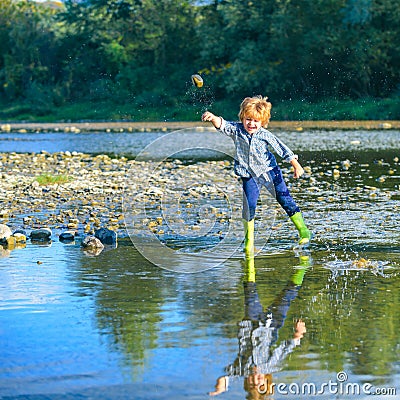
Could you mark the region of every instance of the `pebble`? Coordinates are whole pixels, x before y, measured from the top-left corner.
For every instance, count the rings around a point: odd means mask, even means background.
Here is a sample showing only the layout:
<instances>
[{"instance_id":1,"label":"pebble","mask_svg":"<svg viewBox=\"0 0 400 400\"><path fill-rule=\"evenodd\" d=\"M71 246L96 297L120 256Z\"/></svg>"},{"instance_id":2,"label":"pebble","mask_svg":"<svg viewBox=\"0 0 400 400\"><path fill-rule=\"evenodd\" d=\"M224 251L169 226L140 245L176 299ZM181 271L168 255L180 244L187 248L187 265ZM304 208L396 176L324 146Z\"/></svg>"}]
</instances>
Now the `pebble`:
<instances>
[{"instance_id":1,"label":"pebble","mask_svg":"<svg viewBox=\"0 0 400 400\"><path fill-rule=\"evenodd\" d=\"M367 259L363 258L361 258L352 262L352 265L359 268L367 268L371 266L371 261Z\"/></svg>"},{"instance_id":2,"label":"pebble","mask_svg":"<svg viewBox=\"0 0 400 400\"><path fill-rule=\"evenodd\" d=\"M347 159L341 162L342 166L342 167L344 170L348 170L350 168L351 164L351 162Z\"/></svg>"},{"instance_id":3,"label":"pebble","mask_svg":"<svg viewBox=\"0 0 400 400\"><path fill-rule=\"evenodd\" d=\"M191 78L193 85L197 87L197 88L201 88L203 85L203 78L198 74L193 74L191 77Z\"/></svg>"}]
</instances>

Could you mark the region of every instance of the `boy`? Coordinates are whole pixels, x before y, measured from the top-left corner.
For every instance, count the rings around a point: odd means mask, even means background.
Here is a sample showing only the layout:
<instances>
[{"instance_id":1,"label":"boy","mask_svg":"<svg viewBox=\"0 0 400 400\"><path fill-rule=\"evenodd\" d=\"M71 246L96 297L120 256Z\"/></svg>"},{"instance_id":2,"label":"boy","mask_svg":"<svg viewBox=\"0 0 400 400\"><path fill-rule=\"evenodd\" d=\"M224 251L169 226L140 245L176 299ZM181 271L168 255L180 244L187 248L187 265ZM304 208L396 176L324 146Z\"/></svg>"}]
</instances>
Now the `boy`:
<instances>
[{"instance_id":1,"label":"boy","mask_svg":"<svg viewBox=\"0 0 400 400\"><path fill-rule=\"evenodd\" d=\"M290 194L274 155L269 150L270 145L277 154L292 165L294 170L294 178L298 178L305 172L297 160L298 158L284 143L266 129L270 119L271 103L267 101L267 97L255 96L245 98L241 103L239 115L240 122L225 121L222 117L216 116L207 110L202 116L202 120L211 122L214 127L233 139L235 144L236 152L234 167L235 174L241 178L244 192L243 201L243 220L245 231L245 252L254 252L254 220L257 201L259 197L261 187L265 186L283 208L294 224L298 231L300 237L299 246L309 245L311 233L305 224L299 208Z\"/></svg>"}]
</instances>

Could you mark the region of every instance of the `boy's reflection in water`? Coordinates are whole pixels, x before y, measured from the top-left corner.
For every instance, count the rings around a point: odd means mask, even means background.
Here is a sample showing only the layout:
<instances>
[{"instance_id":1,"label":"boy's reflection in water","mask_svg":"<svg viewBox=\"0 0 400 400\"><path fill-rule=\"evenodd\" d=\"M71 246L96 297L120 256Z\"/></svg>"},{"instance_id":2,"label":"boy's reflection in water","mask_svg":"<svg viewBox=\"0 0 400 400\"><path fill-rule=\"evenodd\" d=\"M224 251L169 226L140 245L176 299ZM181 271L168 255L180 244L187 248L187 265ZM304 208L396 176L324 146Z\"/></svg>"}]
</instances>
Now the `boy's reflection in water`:
<instances>
[{"instance_id":1,"label":"boy's reflection in water","mask_svg":"<svg viewBox=\"0 0 400 400\"><path fill-rule=\"evenodd\" d=\"M230 377L244 376L244 388L248 394L247 399L261 399L268 395L273 394L272 373L280 371L284 360L300 343L301 339L306 331L305 323L300 319L295 322L293 337L280 343L277 347L273 347L277 342L279 329L283 326L291 303L297 296L307 269L311 264L311 258L307 255L300 255L300 264L297 268L287 284L268 308L264 311L260 302L256 286L255 278L254 257L247 254L246 261L244 286L245 302L245 317L239 324L239 353L234 362L225 368L226 374L218 379L214 391L209 393L212 397L228 390Z\"/></svg>"}]
</instances>

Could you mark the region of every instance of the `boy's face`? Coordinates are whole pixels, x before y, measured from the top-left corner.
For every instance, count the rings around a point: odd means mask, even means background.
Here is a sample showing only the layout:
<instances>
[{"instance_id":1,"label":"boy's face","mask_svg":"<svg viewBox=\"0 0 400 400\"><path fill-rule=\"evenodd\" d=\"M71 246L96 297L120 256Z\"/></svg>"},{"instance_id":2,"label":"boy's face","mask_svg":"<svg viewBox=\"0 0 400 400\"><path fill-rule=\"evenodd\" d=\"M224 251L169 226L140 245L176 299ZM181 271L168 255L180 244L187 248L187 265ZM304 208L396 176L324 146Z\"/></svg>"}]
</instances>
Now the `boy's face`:
<instances>
[{"instance_id":1,"label":"boy's face","mask_svg":"<svg viewBox=\"0 0 400 400\"><path fill-rule=\"evenodd\" d=\"M246 131L251 135L255 133L261 128L262 124L261 120L253 116L248 115L243 118L242 122Z\"/></svg>"}]
</instances>

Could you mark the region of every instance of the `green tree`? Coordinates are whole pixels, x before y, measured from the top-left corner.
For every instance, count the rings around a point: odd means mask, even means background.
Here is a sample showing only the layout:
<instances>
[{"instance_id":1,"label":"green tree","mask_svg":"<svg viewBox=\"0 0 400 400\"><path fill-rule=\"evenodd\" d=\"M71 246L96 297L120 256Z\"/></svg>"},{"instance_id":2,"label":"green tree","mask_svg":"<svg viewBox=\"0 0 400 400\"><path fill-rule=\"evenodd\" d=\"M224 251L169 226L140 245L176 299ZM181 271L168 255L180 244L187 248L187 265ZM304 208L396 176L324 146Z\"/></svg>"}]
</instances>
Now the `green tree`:
<instances>
[{"instance_id":1,"label":"green tree","mask_svg":"<svg viewBox=\"0 0 400 400\"><path fill-rule=\"evenodd\" d=\"M381 1L365 0L356 1L350 0L315 0L295 0L286 3L287 7L281 7L278 12L279 18L274 19L278 35L276 48L279 49L283 61L281 72L287 76L285 90L291 96L297 97L301 95L313 99L330 96L345 97L386 96L394 89L394 84L398 79L398 74L392 69L390 55L394 49L387 39L397 36L391 26L390 18L398 22L399 5L383 5Z\"/></svg>"},{"instance_id":2,"label":"green tree","mask_svg":"<svg viewBox=\"0 0 400 400\"><path fill-rule=\"evenodd\" d=\"M217 80L221 89L229 93L234 93L241 95L260 91L264 92L270 89L274 73L273 68L275 61L271 47L271 33L270 26L273 13L274 1L252 2L245 2L237 0L226 2L217 2L205 7L205 16L200 20L198 33L202 38L202 53L203 63L208 66L210 71L219 76Z\"/></svg>"},{"instance_id":3,"label":"green tree","mask_svg":"<svg viewBox=\"0 0 400 400\"><path fill-rule=\"evenodd\" d=\"M400 3L389 0L226 0L203 1L187 0L67 0L62 10L28 0L3 0L0 4L0 95L2 99L26 102L34 109L44 114L51 107L68 101L83 100L115 104L128 102L135 109L163 106L173 108L184 107L188 99L189 76L196 71L204 74L216 100L230 98L236 102L245 95L258 94L268 95L272 101L284 99L320 101L326 99L385 97L396 95L400 89L400 29Z\"/></svg>"},{"instance_id":4,"label":"green tree","mask_svg":"<svg viewBox=\"0 0 400 400\"><path fill-rule=\"evenodd\" d=\"M114 94L124 97L129 96L145 96L145 92L156 94L156 98L170 90L175 70L190 69L194 58L189 55L195 40L193 21L194 10L188 1L176 0L172 1L138 0L117 1L113 0L93 0L88 2L78 3L70 1L66 3L66 11L61 16L66 34L63 41L63 49L67 57L64 68L69 77L68 84L74 92L78 89L102 80L114 87Z\"/></svg>"},{"instance_id":5,"label":"green tree","mask_svg":"<svg viewBox=\"0 0 400 400\"><path fill-rule=\"evenodd\" d=\"M15 11L15 4L10 0L5 0L0 3L0 54L3 55L0 59L0 69L4 69L4 55L9 53L10 50L9 33L12 27L13 15Z\"/></svg>"},{"instance_id":6,"label":"green tree","mask_svg":"<svg viewBox=\"0 0 400 400\"><path fill-rule=\"evenodd\" d=\"M205 38L205 46L202 52L203 60L215 61L230 66L223 72L219 87L229 93L247 94L256 92L269 93L279 98L306 98L315 100L330 96L350 96L354 97L375 96L386 96L393 92L399 83L399 74L395 67L398 63L399 24L400 4L386 0L289 0L285 1L267 0L259 2L233 0L214 3L205 7L208 13L199 25L199 34Z\"/></svg>"},{"instance_id":7,"label":"green tree","mask_svg":"<svg viewBox=\"0 0 400 400\"><path fill-rule=\"evenodd\" d=\"M31 102L38 107L45 104L52 105L55 97L57 64L55 35L53 30L52 21L55 11L33 3L23 1L16 3L2 4L1 19L9 18L9 22L5 22L1 31L2 41L2 57L0 77L2 84L3 92L9 99L24 98Z\"/></svg>"}]
</instances>

